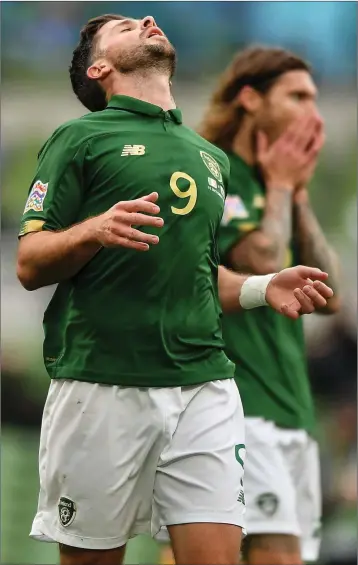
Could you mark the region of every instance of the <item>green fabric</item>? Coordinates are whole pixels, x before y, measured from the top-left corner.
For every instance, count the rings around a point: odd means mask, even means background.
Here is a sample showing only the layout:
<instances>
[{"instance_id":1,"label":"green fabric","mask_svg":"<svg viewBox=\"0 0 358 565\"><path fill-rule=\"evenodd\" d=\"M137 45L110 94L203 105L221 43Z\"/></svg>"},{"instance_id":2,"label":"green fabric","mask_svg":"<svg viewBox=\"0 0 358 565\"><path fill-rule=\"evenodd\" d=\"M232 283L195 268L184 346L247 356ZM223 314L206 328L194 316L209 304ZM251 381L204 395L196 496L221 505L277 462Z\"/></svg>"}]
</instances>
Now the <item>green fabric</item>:
<instances>
[{"instance_id":1,"label":"green fabric","mask_svg":"<svg viewBox=\"0 0 358 565\"><path fill-rule=\"evenodd\" d=\"M62 229L106 211L119 201L134 199L154 191L159 193L160 214L165 222L163 229L145 228L146 232L159 234L161 242L145 253L122 248L104 248L72 279L59 284L44 317L45 342L44 351L45 364L50 377L72 379L129 386L180 386L233 377L234 367L223 351L217 281L219 255L214 239L220 225L229 173L229 163L225 154L182 124L180 110L164 111L159 107L125 96L114 96L106 110L88 115L63 125L53 134L40 153L38 165L21 224L20 235L33 231Z\"/></svg>"},{"instance_id":2,"label":"green fabric","mask_svg":"<svg viewBox=\"0 0 358 565\"><path fill-rule=\"evenodd\" d=\"M35 431L29 431L22 427L13 427L5 426L2 430L1 492L1 563L11 564L55 564L59 562L57 544L39 543L29 537L32 521L36 513L39 489L38 466L39 433Z\"/></svg>"},{"instance_id":3,"label":"green fabric","mask_svg":"<svg viewBox=\"0 0 358 565\"><path fill-rule=\"evenodd\" d=\"M292 321L265 307L252 310L223 316L223 333L228 357L236 364L236 380L242 398L245 416L262 417L284 427L312 431L314 427L314 411L307 369L302 320ZM236 155L229 154L231 174L223 218L220 230L219 245L222 263L229 266L228 251L251 231L258 228L264 211L265 190L255 171ZM287 253L287 267L298 264L294 241Z\"/></svg>"}]
</instances>

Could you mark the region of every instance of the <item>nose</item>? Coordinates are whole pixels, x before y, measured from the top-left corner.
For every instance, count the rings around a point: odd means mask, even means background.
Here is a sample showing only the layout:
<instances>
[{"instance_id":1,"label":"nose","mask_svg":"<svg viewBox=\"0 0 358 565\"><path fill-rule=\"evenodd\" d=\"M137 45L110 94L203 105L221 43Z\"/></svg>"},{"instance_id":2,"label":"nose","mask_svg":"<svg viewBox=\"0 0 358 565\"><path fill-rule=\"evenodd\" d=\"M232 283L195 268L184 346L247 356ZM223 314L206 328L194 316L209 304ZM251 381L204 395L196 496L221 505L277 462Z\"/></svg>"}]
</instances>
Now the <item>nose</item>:
<instances>
[{"instance_id":1,"label":"nose","mask_svg":"<svg viewBox=\"0 0 358 565\"><path fill-rule=\"evenodd\" d=\"M314 104L312 108L312 114L313 116L317 121L319 123L322 125L324 120L321 114L315 104Z\"/></svg>"},{"instance_id":2,"label":"nose","mask_svg":"<svg viewBox=\"0 0 358 565\"><path fill-rule=\"evenodd\" d=\"M153 17L151 16L147 16L141 20L140 24L141 28L146 29L144 28L152 27L156 26L156 23Z\"/></svg>"}]
</instances>

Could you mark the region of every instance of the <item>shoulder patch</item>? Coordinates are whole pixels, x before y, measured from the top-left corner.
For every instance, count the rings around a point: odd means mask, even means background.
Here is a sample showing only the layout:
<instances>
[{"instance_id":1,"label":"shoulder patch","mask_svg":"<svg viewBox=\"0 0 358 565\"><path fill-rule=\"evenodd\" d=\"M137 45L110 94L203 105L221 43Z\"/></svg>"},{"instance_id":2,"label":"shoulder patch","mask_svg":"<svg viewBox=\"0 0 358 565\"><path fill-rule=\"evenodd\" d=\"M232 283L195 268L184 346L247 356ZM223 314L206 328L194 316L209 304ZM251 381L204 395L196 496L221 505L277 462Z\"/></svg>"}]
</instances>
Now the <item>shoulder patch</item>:
<instances>
[{"instance_id":1,"label":"shoulder patch","mask_svg":"<svg viewBox=\"0 0 358 565\"><path fill-rule=\"evenodd\" d=\"M242 200L239 196L235 195L228 195L226 198L224 211L222 219L222 225L226 225L233 219L244 219L248 218L249 214Z\"/></svg>"},{"instance_id":2,"label":"shoulder patch","mask_svg":"<svg viewBox=\"0 0 358 565\"><path fill-rule=\"evenodd\" d=\"M26 203L24 211L24 214L30 210L37 212L43 211L44 200L46 196L48 188L48 183L44 184L41 180L37 180L34 184L31 190Z\"/></svg>"}]
</instances>

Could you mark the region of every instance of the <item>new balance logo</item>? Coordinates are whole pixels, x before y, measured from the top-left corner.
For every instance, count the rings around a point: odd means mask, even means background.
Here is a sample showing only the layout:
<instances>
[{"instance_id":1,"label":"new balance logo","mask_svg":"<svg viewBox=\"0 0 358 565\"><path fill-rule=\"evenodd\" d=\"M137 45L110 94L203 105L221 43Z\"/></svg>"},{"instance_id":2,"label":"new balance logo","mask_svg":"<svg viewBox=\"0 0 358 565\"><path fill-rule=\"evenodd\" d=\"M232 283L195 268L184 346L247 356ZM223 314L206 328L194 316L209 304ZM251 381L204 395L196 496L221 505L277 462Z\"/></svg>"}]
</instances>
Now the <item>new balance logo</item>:
<instances>
[{"instance_id":1,"label":"new balance logo","mask_svg":"<svg viewBox=\"0 0 358 565\"><path fill-rule=\"evenodd\" d=\"M245 504L245 499L244 492L241 488L237 501L243 504L244 506Z\"/></svg>"},{"instance_id":2,"label":"new balance logo","mask_svg":"<svg viewBox=\"0 0 358 565\"><path fill-rule=\"evenodd\" d=\"M124 145L124 147L122 151L121 156L126 156L133 155L137 156L146 154L145 153L145 146L143 145Z\"/></svg>"}]
</instances>

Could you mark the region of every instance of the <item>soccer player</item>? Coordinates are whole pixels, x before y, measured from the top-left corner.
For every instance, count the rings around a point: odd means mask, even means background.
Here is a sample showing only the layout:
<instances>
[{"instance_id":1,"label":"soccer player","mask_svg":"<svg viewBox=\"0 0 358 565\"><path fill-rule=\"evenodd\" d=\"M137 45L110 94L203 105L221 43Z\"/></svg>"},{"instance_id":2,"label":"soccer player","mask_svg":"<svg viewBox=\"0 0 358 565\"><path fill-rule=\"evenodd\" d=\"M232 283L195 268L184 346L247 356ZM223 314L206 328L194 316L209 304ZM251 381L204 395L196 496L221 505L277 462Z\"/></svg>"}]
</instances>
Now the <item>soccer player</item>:
<instances>
[{"instance_id":1,"label":"soccer player","mask_svg":"<svg viewBox=\"0 0 358 565\"><path fill-rule=\"evenodd\" d=\"M264 277L244 277L219 267L216 242L229 176L229 163L225 154L182 124L181 114L173 102L169 86L175 63L175 50L151 17L138 20L109 15L96 18L84 26L69 69L74 92L91 113L60 126L42 148L21 225L17 272L21 282L28 291L59 282L44 318L44 363L52 380L44 411L39 456L40 478L39 506L30 535L38 540L59 542L61 565L120 565L127 540L137 534L150 531L154 535L167 525L178 564L232 564L238 560L244 508L242 482L244 446L243 413L234 377L234 366L225 355L220 322L221 310L238 310L267 304L292 319L325 305L332 292L323 282L328 276L317 268L297 267Z\"/></svg>"},{"instance_id":2,"label":"soccer player","mask_svg":"<svg viewBox=\"0 0 358 565\"><path fill-rule=\"evenodd\" d=\"M221 263L236 271L264 275L301 262L330 272L328 283L335 293L321 313L335 313L339 307L337 261L323 234L310 204L308 186L324 141L323 124L316 105L317 90L308 64L296 55L281 49L252 47L237 54L219 81L200 129L201 135L227 152L230 161L231 174L219 240ZM314 434L314 411L307 371L302 322L293 322L266 308L260 308L250 313L223 315L223 333L227 356L236 363L236 379L242 398L245 415L246 446L245 479L246 516L248 535L243 546L246 562L252 565L298 565L303 561L315 561L318 555L321 511L320 498L319 457Z\"/></svg>"}]
</instances>

